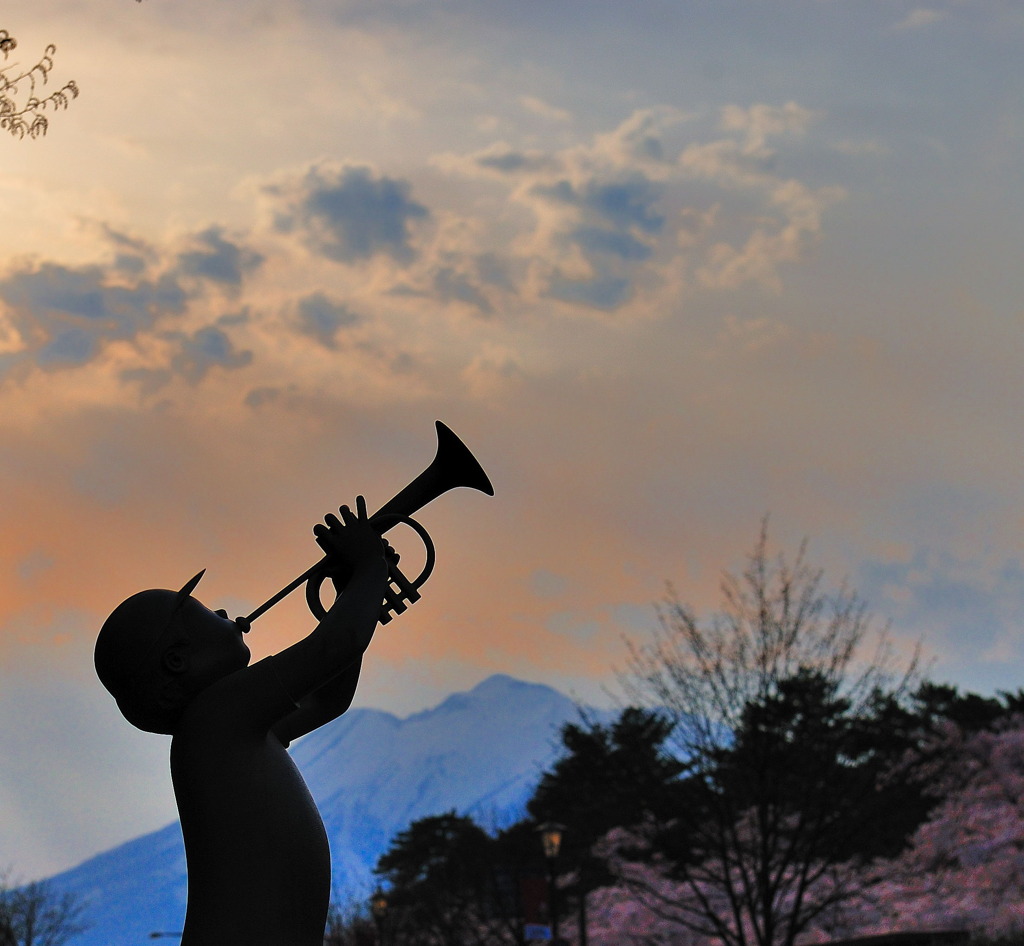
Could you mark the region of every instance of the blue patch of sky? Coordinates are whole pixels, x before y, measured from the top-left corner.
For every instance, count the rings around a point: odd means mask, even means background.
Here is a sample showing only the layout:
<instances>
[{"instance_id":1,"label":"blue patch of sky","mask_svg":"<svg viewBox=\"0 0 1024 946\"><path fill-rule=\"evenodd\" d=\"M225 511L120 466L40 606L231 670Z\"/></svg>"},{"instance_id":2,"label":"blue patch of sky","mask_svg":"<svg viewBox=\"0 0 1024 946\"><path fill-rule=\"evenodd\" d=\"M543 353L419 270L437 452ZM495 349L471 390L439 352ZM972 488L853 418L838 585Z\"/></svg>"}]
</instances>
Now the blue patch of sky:
<instances>
[{"instance_id":1,"label":"blue patch of sky","mask_svg":"<svg viewBox=\"0 0 1024 946\"><path fill-rule=\"evenodd\" d=\"M860 592L876 611L891 620L898 631L922 636L926 651L929 639L941 641L944 647L960 648L973 659L980 659L980 653L1003 635L1016 634L1024 622L1024 569L1018 560L1009 557L998 562L961 561L948 552L935 553L920 550L908 561L870 561L862 563L858 575Z\"/></svg>"}]
</instances>

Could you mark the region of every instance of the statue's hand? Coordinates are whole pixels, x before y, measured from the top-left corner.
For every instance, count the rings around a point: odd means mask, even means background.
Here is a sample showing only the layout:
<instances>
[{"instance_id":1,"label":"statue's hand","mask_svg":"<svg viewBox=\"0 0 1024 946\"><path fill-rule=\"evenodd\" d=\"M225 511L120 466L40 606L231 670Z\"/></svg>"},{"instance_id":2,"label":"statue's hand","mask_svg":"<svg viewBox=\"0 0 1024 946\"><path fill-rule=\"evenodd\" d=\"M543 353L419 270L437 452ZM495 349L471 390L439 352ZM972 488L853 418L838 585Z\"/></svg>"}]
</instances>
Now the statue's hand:
<instances>
[{"instance_id":1,"label":"statue's hand","mask_svg":"<svg viewBox=\"0 0 1024 946\"><path fill-rule=\"evenodd\" d=\"M361 496L357 496L355 513L346 504L339 508L341 518L328 513L323 524L317 524L313 530L317 543L328 556L332 579L338 587L343 587L355 572L384 561L387 545L367 518L365 499Z\"/></svg>"}]
</instances>

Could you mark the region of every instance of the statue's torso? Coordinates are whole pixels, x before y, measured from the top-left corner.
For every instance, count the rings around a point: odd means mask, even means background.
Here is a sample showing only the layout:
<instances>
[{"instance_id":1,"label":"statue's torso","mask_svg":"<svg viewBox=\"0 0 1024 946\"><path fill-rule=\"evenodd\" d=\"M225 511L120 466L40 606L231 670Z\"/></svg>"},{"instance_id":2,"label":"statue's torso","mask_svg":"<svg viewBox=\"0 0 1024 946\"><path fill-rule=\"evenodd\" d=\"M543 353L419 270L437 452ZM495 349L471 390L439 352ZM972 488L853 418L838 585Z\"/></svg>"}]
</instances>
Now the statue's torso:
<instances>
[{"instance_id":1,"label":"statue's torso","mask_svg":"<svg viewBox=\"0 0 1024 946\"><path fill-rule=\"evenodd\" d=\"M171 745L171 770L185 845L188 871L188 904L182 946L321 946L330 893L330 857L326 835L318 810L288 752L271 730L272 725L295 708L280 686L268 659L236 673L203 692L187 711Z\"/></svg>"}]
</instances>

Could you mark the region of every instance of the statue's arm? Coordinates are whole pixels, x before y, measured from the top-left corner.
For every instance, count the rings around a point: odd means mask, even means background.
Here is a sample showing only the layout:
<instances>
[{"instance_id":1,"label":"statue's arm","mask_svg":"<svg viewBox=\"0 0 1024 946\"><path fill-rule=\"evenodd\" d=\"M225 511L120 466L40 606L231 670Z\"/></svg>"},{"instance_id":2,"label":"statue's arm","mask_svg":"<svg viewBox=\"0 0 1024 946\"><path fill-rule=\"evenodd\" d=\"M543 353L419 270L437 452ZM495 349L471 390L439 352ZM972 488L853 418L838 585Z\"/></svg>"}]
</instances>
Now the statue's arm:
<instances>
[{"instance_id":1,"label":"statue's arm","mask_svg":"<svg viewBox=\"0 0 1024 946\"><path fill-rule=\"evenodd\" d=\"M353 664L299 702L297 709L275 725L273 731L286 747L294 740L330 722L344 713L351 705L358 682L361 666L361 658L357 658Z\"/></svg>"},{"instance_id":2,"label":"statue's arm","mask_svg":"<svg viewBox=\"0 0 1024 946\"><path fill-rule=\"evenodd\" d=\"M319 544L345 568L349 576L344 590L311 634L272 658L278 677L298 707L281 725L294 716L295 722L287 724L292 738L336 717L348 707L358 678L361 657L369 644L377 624L388 576L384 542L367 520L365 502L359 496L356 513L342 506L342 521L331 515L314 529Z\"/></svg>"}]
</instances>

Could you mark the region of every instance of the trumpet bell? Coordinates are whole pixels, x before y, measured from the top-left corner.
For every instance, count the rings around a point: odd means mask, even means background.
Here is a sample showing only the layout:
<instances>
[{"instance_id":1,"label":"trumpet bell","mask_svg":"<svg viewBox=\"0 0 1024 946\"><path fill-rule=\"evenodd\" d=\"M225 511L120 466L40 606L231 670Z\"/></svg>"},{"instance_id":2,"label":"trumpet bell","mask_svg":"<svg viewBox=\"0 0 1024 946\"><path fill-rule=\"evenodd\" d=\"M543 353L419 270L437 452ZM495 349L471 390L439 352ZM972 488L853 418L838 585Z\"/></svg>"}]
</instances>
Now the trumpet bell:
<instances>
[{"instance_id":1,"label":"trumpet bell","mask_svg":"<svg viewBox=\"0 0 1024 946\"><path fill-rule=\"evenodd\" d=\"M494 490L487 475L475 457L456 434L446 425L436 420L437 449L434 459L426 469L375 513L369 518L374 519L390 516L409 516L443 493L457 487L466 487L478 490L490 496L494 496ZM392 521L387 528L396 523Z\"/></svg>"}]
</instances>

